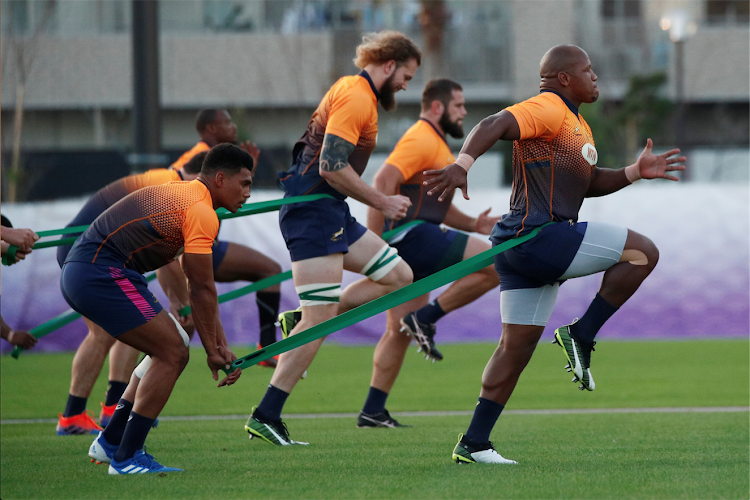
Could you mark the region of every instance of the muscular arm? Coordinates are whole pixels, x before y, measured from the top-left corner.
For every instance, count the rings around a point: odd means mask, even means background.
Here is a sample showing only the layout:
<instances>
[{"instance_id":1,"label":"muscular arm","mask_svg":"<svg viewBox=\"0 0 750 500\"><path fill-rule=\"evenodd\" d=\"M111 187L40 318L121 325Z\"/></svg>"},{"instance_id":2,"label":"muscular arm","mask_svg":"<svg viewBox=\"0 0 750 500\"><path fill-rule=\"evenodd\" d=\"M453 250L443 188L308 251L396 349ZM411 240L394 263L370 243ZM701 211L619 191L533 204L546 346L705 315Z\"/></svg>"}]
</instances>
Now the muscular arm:
<instances>
[{"instance_id":1,"label":"muscular arm","mask_svg":"<svg viewBox=\"0 0 750 500\"><path fill-rule=\"evenodd\" d=\"M406 209L410 204L409 199L401 196L387 196L365 183L348 163L348 157L354 151L355 145L333 134L325 134L324 140L320 156L320 175L336 190L384 213L386 217L397 220L403 217L406 213Z\"/></svg>"},{"instance_id":2,"label":"muscular arm","mask_svg":"<svg viewBox=\"0 0 750 500\"><path fill-rule=\"evenodd\" d=\"M507 109L482 120L469 134L459 154L467 154L475 160L487 151L499 140L513 140L520 139L520 129L514 116ZM429 187L428 195L438 194L440 202L456 188L460 188L465 199L469 199L467 188L467 171L462 167L454 163L441 170L434 170L426 171L424 184Z\"/></svg>"},{"instance_id":3,"label":"muscular arm","mask_svg":"<svg viewBox=\"0 0 750 500\"><path fill-rule=\"evenodd\" d=\"M398 193L399 187L404 181L403 176L399 170L392 165L385 162L375 176L373 183L375 189L386 196L394 195ZM368 207L367 214L367 227L377 235L381 237L385 218L382 212L371 207Z\"/></svg>"},{"instance_id":4,"label":"muscular arm","mask_svg":"<svg viewBox=\"0 0 750 500\"><path fill-rule=\"evenodd\" d=\"M197 254L185 253L182 258L183 269L189 284L189 300L194 323L206 352L210 356L216 354L218 346L227 344L224 333L218 314L218 299L213 277L212 254Z\"/></svg>"},{"instance_id":5,"label":"muscular arm","mask_svg":"<svg viewBox=\"0 0 750 500\"><path fill-rule=\"evenodd\" d=\"M190 298L187 285L187 279L178 261L175 261L156 270L157 278L169 300L169 307L170 311L180 322L186 330L193 327L191 314L183 317L179 315L179 310L186 306L190 305Z\"/></svg>"}]
</instances>

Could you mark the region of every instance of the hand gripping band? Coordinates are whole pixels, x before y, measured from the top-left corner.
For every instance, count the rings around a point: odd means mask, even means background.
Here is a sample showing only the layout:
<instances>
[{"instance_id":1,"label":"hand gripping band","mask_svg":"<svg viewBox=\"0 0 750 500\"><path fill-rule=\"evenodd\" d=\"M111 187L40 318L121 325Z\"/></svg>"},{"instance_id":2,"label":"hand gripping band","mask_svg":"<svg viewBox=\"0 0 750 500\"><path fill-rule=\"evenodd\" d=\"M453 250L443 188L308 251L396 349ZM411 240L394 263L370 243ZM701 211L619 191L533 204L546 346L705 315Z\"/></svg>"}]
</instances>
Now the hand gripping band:
<instances>
[{"instance_id":1,"label":"hand gripping band","mask_svg":"<svg viewBox=\"0 0 750 500\"><path fill-rule=\"evenodd\" d=\"M376 282L385 277L402 260L395 248L385 245L377 252L363 268L359 273Z\"/></svg>"},{"instance_id":2,"label":"hand gripping band","mask_svg":"<svg viewBox=\"0 0 750 500\"><path fill-rule=\"evenodd\" d=\"M304 307L324 305L334 304L338 304L342 294L341 283L318 283L316 284L303 285L295 287L299 296L300 306Z\"/></svg>"}]
</instances>

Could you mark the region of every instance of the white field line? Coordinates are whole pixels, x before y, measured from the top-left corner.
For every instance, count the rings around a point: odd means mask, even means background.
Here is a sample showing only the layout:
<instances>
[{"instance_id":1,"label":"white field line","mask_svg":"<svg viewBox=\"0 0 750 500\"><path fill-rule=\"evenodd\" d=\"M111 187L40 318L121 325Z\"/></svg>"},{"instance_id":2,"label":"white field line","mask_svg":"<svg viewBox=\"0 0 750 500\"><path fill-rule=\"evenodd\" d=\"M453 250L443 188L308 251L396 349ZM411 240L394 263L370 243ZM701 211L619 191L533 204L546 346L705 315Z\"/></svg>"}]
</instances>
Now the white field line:
<instances>
[{"instance_id":1,"label":"white field line","mask_svg":"<svg viewBox=\"0 0 750 500\"><path fill-rule=\"evenodd\" d=\"M730 406L726 407L657 407L635 408L605 408L583 409L550 409L506 410L502 414L509 415L550 415L573 414L605 414L628 413L721 413L744 412L750 411L750 407L742 406ZM247 414L243 415L206 415L184 416L167 416L159 417L159 421L198 421L221 420L247 420ZM400 417L431 417L454 416L473 416L473 411L461 411L417 411L395 412L394 415ZM283 419L321 419L344 418L356 418L358 413L318 413L316 414L285 414ZM0 425L29 424L48 424L57 423L58 419L50 418L44 419L8 419L0 420Z\"/></svg>"}]
</instances>

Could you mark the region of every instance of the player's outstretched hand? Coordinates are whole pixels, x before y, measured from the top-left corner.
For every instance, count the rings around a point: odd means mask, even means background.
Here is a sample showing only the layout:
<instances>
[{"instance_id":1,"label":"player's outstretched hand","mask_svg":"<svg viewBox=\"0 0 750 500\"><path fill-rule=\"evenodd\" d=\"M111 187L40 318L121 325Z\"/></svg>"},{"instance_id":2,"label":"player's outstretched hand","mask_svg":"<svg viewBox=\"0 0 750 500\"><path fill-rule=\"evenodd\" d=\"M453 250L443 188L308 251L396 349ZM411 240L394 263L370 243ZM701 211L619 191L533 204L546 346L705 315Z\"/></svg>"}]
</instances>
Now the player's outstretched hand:
<instances>
[{"instance_id":1,"label":"player's outstretched hand","mask_svg":"<svg viewBox=\"0 0 750 500\"><path fill-rule=\"evenodd\" d=\"M247 152L251 156L253 160L254 170L258 163L258 159L261 151L255 144L250 141L246 141L243 143L239 143L239 147Z\"/></svg>"},{"instance_id":2,"label":"player's outstretched hand","mask_svg":"<svg viewBox=\"0 0 750 500\"><path fill-rule=\"evenodd\" d=\"M653 141L649 138L646 146L638 159L638 171L642 179L651 179L662 178L675 181L680 179L667 173L671 171L681 171L685 170L685 165L679 164L686 161L686 157L682 156L674 156L680 153L680 149L676 148L659 155L652 155Z\"/></svg>"},{"instance_id":3,"label":"player's outstretched hand","mask_svg":"<svg viewBox=\"0 0 750 500\"><path fill-rule=\"evenodd\" d=\"M395 220L399 220L406 216L408 209L412 204L410 199L402 195L392 195L390 196L386 196L386 201L384 206L381 211L387 219Z\"/></svg>"},{"instance_id":4,"label":"player's outstretched hand","mask_svg":"<svg viewBox=\"0 0 750 500\"><path fill-rule=\"evenodd\" d=\"M476 219L475 226L475 232L481 234L488 235L491 233L494 226L500 219L500 216L490 216L489 213L491 211L491 207L485 211L480 214Z\"/></svg>"},{"instance_id":5,"label":"player's outstretched hand","mask_svg":"<svg viewBox=\"0 0 750 500\"><path fill-rule=\"evenodd\" d=\"M30 349L36 345L38 341L33 335L26 331L11 331L8 336L8 340L12 345L19 346L25 349Z\"/></svg>"},{"instance_id":6,"label":"player's outstretched hand","mask_svg":"<svg viewBox=\"0 0 750 500\"><path fill-rule=\"evenodd\" d=\"M225 346L218 346L217 351L207 356L207 362L212 373L214 380L218 382L218 370L231 368L231 364L237 357L232 351L232 350ZM242 370L238 368L232 372L219 382L218 387L226 386L234 384L240 377Z\"/></svg>"},{"instance_id":7,"label":"player's outstretched hand","mask_svg":"<svg viewBox=\"0 0 750 500\"><path fill-rule=\"evenodd\" d=\"M17 228L3 227L0 230L0 235L2 240L21 249L29 250L25 253L29 253L34 244L40 237L33 230L25 228Z\"/></svg>"},{"instance_id":8,"label":"player's outstretched hand","mask_svg":"<svg viewBox=\"0 0 750 500\"><path fill-rule=\"evenodd\" d=\"M442 201L457 188L460 188L465 199L469 200L468 192L467 171L459 165L453 163L440 170L428 170L423 172L425 180L423 184L429 187L428 195L433 195L439 192L438 200Z\"/></svg>"}]
</instances>

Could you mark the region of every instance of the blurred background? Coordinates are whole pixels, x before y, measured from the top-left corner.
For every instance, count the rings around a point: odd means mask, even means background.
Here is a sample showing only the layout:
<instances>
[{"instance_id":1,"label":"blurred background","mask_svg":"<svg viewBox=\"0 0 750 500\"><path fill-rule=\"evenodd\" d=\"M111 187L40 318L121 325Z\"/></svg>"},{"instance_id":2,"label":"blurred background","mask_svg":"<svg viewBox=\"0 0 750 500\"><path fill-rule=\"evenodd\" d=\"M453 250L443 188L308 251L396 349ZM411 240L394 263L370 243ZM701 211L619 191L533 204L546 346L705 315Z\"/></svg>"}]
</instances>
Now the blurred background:
<instances>
[{"instance_id":1,"label":"blurred background","mask_svg":"<svg viewBox=\"0 0 750 500\"><path fill-rule=\"evenodd\" d=\"M602 166L621 168L637 154L648 135L663 149L677 145L690 154L689 180L748 181L749 95L749 2L742 0L273 0L3 0L2 5L2 195L4 201L48 200L90 192L122 175L154 166L166 166L198 140L194 127L195 114L202 107L228 107L239 127L240 138L253 140L264 152L257 185L275 186L273 171L288 168L292 148L324 93L338 77L358 72L351 59L363 32L396 28L413 38L423 50L426 59L407 92L398 94L399 110L381 114L377 153L386 154L416 117L423 83L435 76L448 76L463 84L468 108L466 131L484 117L538 92L538 63L545 51L556 43L575 43L589 52L601 89L600 101L582 112L594 129ZM491 153L483 185L500 186L509 181L507 156L509 143Z\"/></svg>"},{"instance_id":2,"label":"blurred background","mask_svg":"<svg viewBox=\"0 0 750 500\"><path fill-rule=\"evenodd\" d=\"M340 76L358 73L351 60L363 33L396 28L416 40L425 57L408 90L397 94L398 110L380 114L378 144L363 178L370 180L402 134L417 120L423 83L440 75L462 83L467 104L466 133L484 117L539 92L539 60L550 47L566 42L586 49L599 78L600 100L580 110L593 129L601 167L618 168L633 162L650 136L660 152L679 146L689 158L681 183L643 182L603 200L587 200L581 213L582 220L608 220L650 235L662 251L661 262L654 273L603 334L616 338L748 336L750 312L748 190L750 180L750 2L744 0L10 0L0 2L1 40L2 210L16 225L41 230L65 226L92 192L119 177L151 167L165 167L198 141L194 118L201 107L227 108L238 125L240 139L254 141L262 150L251 201L280 198L275 173L289 168L292 148L324 93ZM60 273L51 250L40 250L15 267L3 269L3 317L16 328L30 328L67 309L56 284ZM456 200L467 212L476 213L492 205L498 216L508 209L511 143L498 143L475 164L470 177L472 201ZM246 243L274 257L288 270L290 262L273 213L224 223L221 238ZM497 295L494 291L456 315L453 341L461 341L461 331L472 330L464 340L496 340L500 331L485 326L498 323ZM598 276L565 284L550 325L566 323L582 313L598 287ZM258 324L254 305L222 305L223 320L241 341L243 331ZM80 321L40 342L41 349L74 348L86 330ZM374 343L382 331L383 318L374 318L333 338ZM297 297L290 283L282 286L282 308L297 308ZM365 208L351 201L353 214L363 221ZM456 153L462 141L448 139Z\"/></svg>"}]
</instances>

